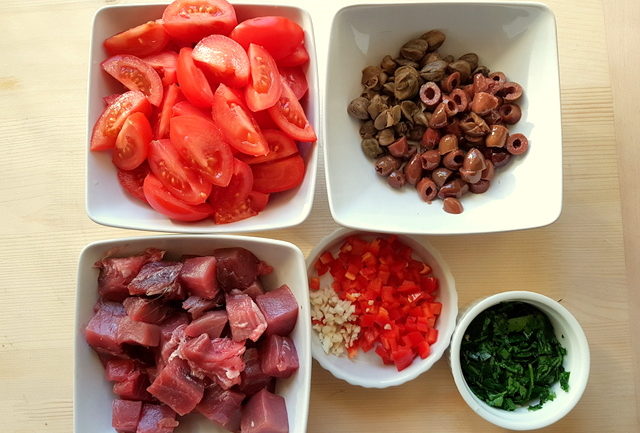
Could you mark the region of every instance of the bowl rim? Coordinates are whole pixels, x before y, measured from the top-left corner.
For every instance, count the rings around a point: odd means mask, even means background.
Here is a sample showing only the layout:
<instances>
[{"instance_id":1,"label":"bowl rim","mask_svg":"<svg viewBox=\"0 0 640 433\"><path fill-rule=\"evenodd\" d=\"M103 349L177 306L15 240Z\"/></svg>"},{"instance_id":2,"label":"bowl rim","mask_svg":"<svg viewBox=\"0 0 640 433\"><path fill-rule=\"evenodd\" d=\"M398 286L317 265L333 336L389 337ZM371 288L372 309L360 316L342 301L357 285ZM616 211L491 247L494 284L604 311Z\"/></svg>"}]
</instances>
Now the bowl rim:
<instances>
[{"instance_id":1,"label":"bowl rim","mask_svg":"<svg viewBox=\"0 0 640 433\"><path fill-rule=\"evenodd\" d=\"M404 370L396 373L395 379L382 381L375 379L355 378L328 362L332 355L327 354L312 342L318 338L315 332L312 328L310 341L312 357L326 370L337 378L345 381L352 385L360 386L366 388L384 388L401 385L416 378L429 370L443 355L449 347L454 330L458 313L458 296L454 277L439 251L425 239L418 239L406 234L397 234L399 239L413 243L418 244L432 255L435 262L439 264L443 275L442 279L446 280L450 302L451 314L449 320L440 325L448 330L444 332L439 331L438 340L445 342L436 351L432 351L426 359L417 359L413 361L419 363L420 367L410 371ZM348 236L356 234L363 235L388 235L388 233L362 230L356 230L342 227L337 229L319 241L306 258L307 272L309 276L315 261L324 250Z\"/></svg>"},{"instance_id":2,"label":"bowl rim","mask_svg":"<svg viewBox=\"0 0 640 433\"><path fill-rule=\"evenodd\" d=\"M571 411L582 397L587 384L590 371L590 353L587 338L580 324L570 311L558 302L545 295L536 292L521 290L513 290L496 293L472 302L461 314L453 334L449 350L451 372L457 389L467 405L477 414L485 420L503 428L514 430L530 430L543 428L557 422ZM460 347L464 333L473 319L487 309L502 302L518 302L532 303L535 308L541 309L536 304L540 304L558 314L567 323L567 327L575 333L575 341L578 351L577 357L580 361L582 375L576 376L572 373L572 382L568 400L548 416L538 418L525 425L515 419L504 418L496 416L488 410L489 406L477 398L468 387L462 373L460 359ZM504 414L513 414L506 410ZM545 315L549 314L541 310ZM540 414L545 412L536 412Z\"/></svg>"}]
</instances>

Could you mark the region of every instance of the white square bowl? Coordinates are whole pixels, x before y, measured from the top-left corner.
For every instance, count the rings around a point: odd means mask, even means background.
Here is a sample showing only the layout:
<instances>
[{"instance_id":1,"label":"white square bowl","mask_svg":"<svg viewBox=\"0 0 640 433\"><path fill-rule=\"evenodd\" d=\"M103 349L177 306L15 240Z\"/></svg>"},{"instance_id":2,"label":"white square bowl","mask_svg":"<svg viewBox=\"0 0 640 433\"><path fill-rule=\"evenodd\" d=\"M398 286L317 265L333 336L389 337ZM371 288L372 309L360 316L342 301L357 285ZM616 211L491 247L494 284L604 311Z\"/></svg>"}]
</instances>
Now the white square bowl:
<instances>
[{"instance_id":1,"label":"white square bowl","mask_svg":"<svg viewBox=\"0 0 640 433\"><path fill-rule=\"evenodd\" d=\"M134 5L117 5L104 7L97 11L93 23L91 42L88 87L88 117L86 151L86 210L89 218L99 224L116 227L132 229L184 233L216 233L260 231L293 226L302 223L309 214L312 206L316 180L318 149L320 141L319 101L316 52L311 18L307 12L297 7L234 3L237 16L239 22L252 17L268 15L281 15L298 23L305 31L305 45L310 56L306 72L309 88L308 93L301 102L309 121L319 137L316 144L301 143L299 147L306 164L305 178L298 188L272 195L266 209L256 216L229 224L216 225L211 218L195 223L172 221L126 193L118 182L110 151L93 152L88 149L93 126L104 109L103 97L122 90L118 83L104 72L99 64L108 57L102 42L110 36L147 21L161 18L166 4Z\"/></svg>"},{"instance_id":2,"label":"white square bowl","mask_svg":"<svg viewBox=\"0 0 640 433\"><path fill-rule=\"evenodd\" d=\"M543 4L510 2L437 2L429 3L360 5L342 8L335 16L332 24L325 95L324 150L327 190L332 217L341 225L364 230L401 233L452 234L494 232L539 227L552 223L559 217L562 206L562 139L558 62L555 19L553 13ZM522 85L525 94L520 101L523 117L510 131L525 133L531 146L526 154L512 160L507 166L496 170L496 176L486 194L466 194L462 200L464 212L456 216L443 211L441 199L429 205L421 201L413 188L406 186L399 190L389 187L384 179L375 173L372 161L365 156L360 148L359 122L347 115L347 104L361 93L360 71L368 65L377 65L386 53L395 57L403 43L431 29L439 29L445 33L446 40L438 52L457 56L470 52L478 53L481 64L487 65L492 71L503 71L509 79Z\"/></svg>"},{"instance_id":3,"label":"white square bowl","mask_svg":"<svg viewBox=\"0 0 640 433\"><path fill-rule=\"evenodd\" d=\"M268 239L226 235L191 236L187 235L168 235L138 238L128 238L96 242L86 246L80 255L77 280L76 301L74 372L74 433L114 433L111 423L111 403L116 396L112 392L112 386L105 378L104 370L98 357L84 339L84 330L93 313L93 307L98 298L97 284L98 270L92 265L106 255L119 256L133 255L151 247L167 250L168 257L178 257L182 255L206 255L216 248L233 247L244 247L275 268L270 275L262 277L266 288L272 289L286 283L293 291L300 308L297 323L291 335L296 347L299 359L299 370L289 379L277 379L276 392L285 398L289 420L289 432L294 433L305 433L307 423L311 369L310 335L311 331L308 297L308 284L304 257L299 248L288 242ZM181 418L176 433L222 433L227 431L217 427L209 420L198 414L191 414Z\"/></svg>"}]
</instances>

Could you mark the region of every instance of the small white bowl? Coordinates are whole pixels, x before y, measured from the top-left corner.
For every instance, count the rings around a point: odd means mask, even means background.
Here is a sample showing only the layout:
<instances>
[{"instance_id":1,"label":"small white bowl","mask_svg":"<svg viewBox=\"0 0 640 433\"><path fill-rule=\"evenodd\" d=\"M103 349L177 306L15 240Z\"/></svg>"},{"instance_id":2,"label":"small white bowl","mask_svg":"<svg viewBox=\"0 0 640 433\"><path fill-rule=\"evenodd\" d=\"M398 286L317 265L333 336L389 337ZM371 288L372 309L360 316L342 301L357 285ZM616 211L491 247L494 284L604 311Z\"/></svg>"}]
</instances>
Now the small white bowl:
<instances>
[{"instance_id":1,"label":"small white bowl","mask_svg":"<svg viewBox=\"0 0 640 433\"><path fill-rule=\"evenodd\" d=\"M435 234L457 234L495 232L540 227L554 222L560 215L562 204L562 140L558 61L555 18L550 9L543 4L515 2L429 2L425 3L393 3L351 6L341 9L334 18L331 31L323 123L325 142L324 153L327 190L332 217L341 225L357 229L381 232ZM487 65L492 71L503 71L509 79L522 85L525 95L520 102L523 118L509 130L526 134L530 143L529 151L498 170L489 190L483 194L467 194L461 199L465 211L459 215L444 213L440 199L429 205L420 200L415 190L408 186L398 190L390 187L384 179L375 173L373 161L364 156L360 145L359 122L346 114L349 102L361 94L360 71L368 65L378 65L385 54L396 55L403 43L431 29L439 29L445 33L446 39L439 52L456 56L471 52L479 54L481 64Z\"/></svg>"},{"instance_id":2,"label":"small white bowl","mask_svg":"<svg viewBox=\"0 0 640 433\"><path fill-rule=\"evenodd\" d=\"M98 357L84 339L84 330L93 313L93 307L98 298L97 284L98 270L93 266L95 262L108 254L125 256L135 254L151 247L167 250L170 256L210 254L213 249L226 247L245 247L274 268L273 273L263 278L266 288L274 288L284 284L289 285L300 307L297 323L291 335L296 347L299 359L299 370L290 378L277 380L277 393L285 398L289 420L289 430L293 433L306 433L311 371L310 335L311 331L307 279L303 254L297 246L287 242L262 238L224 235L197 236L193 235L166 235L146 237L117 239L92 243L82 250L79 260L76 297L74 392L74 433L114 433L111 423L111 402L115 397L110 383L105 379L104 370ZM191 414L181 418L176 433L220 433L227 432L198 414Z\"/></svg>"},{"instance_id":3,"label":"small white bowl","mask_svg":"<svg viewBox=\"0 0 640 433\"><path fill-rule=\"evenodd\" d=\"M119 84L102 71L100 63L108 57L102 44L105 38L147 21L161 18L166 4L132 5L114 5L99 9L94 17L92 33L88 85L88 117L86 151L87 162L86 175L86 210L89 218L99 224L130 229L186 233L216 233L260 231L294 226L303 222L309 214L312 206L317 173L318 146L321 141L316 51L311 17L305 10L296 7L249 4L234 4L238 21L257 16L280 15L291 19L299 24L305 31L305 45L310 56L310 61L306 71L309 90L301 102L309 121L319 137L316 144L301 143L300 149L306 165L306 173L303 183L296 189L272 195L266 209L256 216L235 223L217 225L210 219L194 223L172 221L124 192L116 177L116 167L111 163L111 151L92 152L88 149L93 126L104 109L103 97L122 90Z\"/></svg>"},{"instance_id":4,"label":"small white bowl","mask_svg":"<svg viewBox=\"0 0 640 433\"><path fill-rule=\"evenodd\" d=\"M367 353L360 350L354 360L345 356L337 356L328 354L323 350L316 332L312 330L311 349L313 357L323 367L336 377L354 385L370 388L383 388L400 385L417 377L431 368L433 364L439 360L449 345L458 312L458 302L454 279L447 265L438 251L425 240L418 240L408 236L398 235L400 240L413 249L415 257L427 263L433 269L433 274L439 281L438 301L442 303L442 312L436 322L438 338L435 344L431 345L431 351L428 357L424 359L416 358L410 366L399 372L394 365L384 365L378 355L372 350ZM339 229L323 239L309 254L306 259L308 276L315 276L314 263L324 251L335 251L348 236L359 235L368 240L385 234L361 232L348 229ZM330 286L332 279L328 273L321 277L321 287Z\"/></svg>"},{"instance_id":5,"label":"small white bowl","mask_svg":"<svg viewBox=\"0 0 640 433\"><path fill-rule=\"evenodd\" d=\"M580 399L587 384L590 367L590 354L587 339L579 323L568 310L557 302L541 294L525 291L510 291L493 295L480 300L470 306L460 317L451 341L450 352L451 370L457 387L461 395L470 408L487 421L506 429L517 430L529 430L543 428L556 422L570 412ZM466 330L475 317L488 308L502 302L514 302L515 300L533 305L548 316L559 342L567 351L563 366L570 373L568 393L561 389L558 382L552 387L557 396L554 400L545 402L540 410L529 411L527 407L521 407L512 412L492 407L476 397L465 381L460 364L460 352L461 342Z\"/></svg>"}]
</instances>

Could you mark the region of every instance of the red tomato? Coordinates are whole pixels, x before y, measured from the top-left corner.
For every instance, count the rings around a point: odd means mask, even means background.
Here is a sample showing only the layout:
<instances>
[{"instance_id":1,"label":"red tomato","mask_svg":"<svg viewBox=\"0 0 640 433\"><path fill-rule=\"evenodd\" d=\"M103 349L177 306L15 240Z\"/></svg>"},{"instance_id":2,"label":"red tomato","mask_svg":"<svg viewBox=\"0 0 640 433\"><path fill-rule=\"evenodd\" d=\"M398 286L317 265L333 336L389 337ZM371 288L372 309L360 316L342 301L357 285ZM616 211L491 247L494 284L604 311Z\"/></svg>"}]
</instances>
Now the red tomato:
<instances>
[{"instance_id":1,"label":"red tomato","mask_svg":"<svg viewBox=\"0 0 640 433\"><path fill-rule=\"evenodd\" d=\"M283 79L289 86L296 97L299 100L305 95L308 90L308 84L304 71L299 67L280 67L279 70L280 74Z\"/></svg>"},{"instance_id":2,"label":"red tomato","mask_svg":"<svg viewBox=\"0 0 640 433\"><path fill-rule=\"evenodd\" d=\"M196 116L201 117L207 120L211 119L210 115L202 110L194 106L188 101L178 101L172 108L172 117L181 116Z\"/></svg>"},{"instance_id":3,"label":"red tomato","mask_svg":"<svg viewBox=\"0 0 640 433\"><path fill-rule=\"evenodd\" d=\"M271 117L281 130L295 140L306 142L313 142L318 139L312 127L307 119L303 109L295 95L289 86L283 80L282 84L283 86L282 95L276 104L267 110Z\"/></svg>"},{"instance_id":4,"label":"red tomato","mask_svg":"<svg viewBox=\"0 0 640 433\"><path fill-rule=\"evenodd\" d=\"M133 170L142 164L147 158L149 144L152 138L152 132L150 124L146 116L140 112L136 112L127 117L119 133L113 150L112 159L113 163L120 169L125 170Z\"/></svg>"},{"instance_id":5,"label":"red tomato","mask_svg":"<svg viewBox=\"0 0 640 433\"><path fill-rule=\"evenodd\" d=\"M268 203L270 195L256 191L251 191L248 196L248 200L250 207L258 213L265 209Z\"/></svg>"},{"instance_id":6,"label":"red tomato","mask_svg":"<svg viewBox=\"0 0 640 433\"><path fill-rule=\"evenodd\" d=\"M305 166L304 161L300 155L296 155L283 159L251 166L254 180L253 187L255 191L266 193L272 193L284 191L294 188L301 184L304 178L305 170Z\"/></svg>"},{"instance_id":7,"label":"red tomato","mask_svg":"<svg viewBox=\"0 0 640 433\"><path fill-rule=\"evenodd\" d=\"M105 109L95 124L93 130L91 140L90 149L94 151L108 149L114 146L117 136L126 118L131 114L138 111L148 115L151 110L149 103L144 94L138 91L129 91L121 95L111 104Z\"/></svg>"},{"instance_id":8,"label":"red tomato","mask_svg":"<svg viewBox=\"0 0 640 433\"><path fill-rule=\"evenodd\" d=\"M154 106L159 106L162 100L163 92L162 82L157 72L150 66L137 57L129 55L117 55L109 58L102 63L102 68L126 87L130 90L137 90L142 92Z\"/></svg>"},{"instance_id":9,"label":"red tomato","mask_svg":"<svg viewBox=\"0 0 640 433\"><path fill-rule=\"evenodd\" d=\"M145 162L133 170L122 170L118 169L117 173L118 181L126 192L136 198L146 203L146 200L143 190L143 183L146 177L150 172L148 164Z\"/></svg>"},{"instance_id":10,"label":"red tomato","mask_svg":"<svg viewBox=\"0 0 640 433\"><path fill-rule=\"evenodd\" d=\"M269 150L268 145L255 120L243 107L243 103L237 95L226 86L220 83L214 95L212 109L212 116L216 124L231 145L240 152L255 156L267 154Z\"/></svg>"},{"instance_id":11,"label":"red tomato","mask_svg":"<svg viewBox=\"0 0 640 433\"><path fill-rule=\"evenodd\" d=\"M230 37L242 45L245 49L249 48L250 43L260 45L270 52L274 59L279 60L291 54L302 43L304 36L304 31L298 24L287 18L279 16L263 16L246 20L237 25L230 34Z\"/></svg>"},{"instance_id":12,"label":"red tomato","mask_svg":"<svg viewBox=\"0 0 640 433\"><path fill-rule=\"evenodd\" d=\"M104 47L109 55L126 54L132 55L140 57L149 55L160 51L166 46L169 41L169 36L161 22L155 21L149 21L147 23L137 26L115 35L109 38L104 41Z\"/></svg>"},{"instance_id":13,"label":"red tomato","mask_svg":"<svg viewBox=\"0 0 640 433\"><path fill-rule=\"evenodd\" d=\"M157 139L166 138L169 133L169 121L171 117L172 108L177 102L180 97L180 89L176 84L172 84L167 87L165 96L159 118L159 120L156 125L155 138Z\"/></svg>"},{"instance_id":14,"label":"red tomato","mask_svg":"<svg viewBox=\"0 0 640 433\"><path fill-rule=\"evenodd\" d=\"M249 60L245 51L242 46L232 39L226 36L218 34L214 34L206 37L199 41L193 50L192 56L197 65L204 69L214 82L221 82L233 87L243 87L249 83Z\"/></svg>"},{"instance_id":15,"label":"red tomato","mask_svg":"<svg viewBox=\"0 0 640 433\"><path fill-rule=\"evenodd\" d=\"M248 198L253 186L253 175L250 167L245 163L234 158L233 174L230 183L226 188L218 187L214 188L209 201L212 205L214 210L213 213L214 219L217 224L222 224L229 223L247 218L258 214L251 206Z\"/></svg>"},{"instance_id":16,"label":"red tomato","mask_svg":"<svg viewBox=\"0 0 640 433\"><path fill-rule=\"evenodd\" d=\"M254 44L250 44L248 54L250 63L251 79L251 83L245 89L245 97L246 103L249 109L254 112L264 110L274 105L278 100L282 91L282 87L281 80L277 66L270 54L263 47Z\"/></svg>"},{"instance_id":17,"label":"red tomato","mask_svg":"<svg viewBox=\"0 0 640 433\"><path fill-rule=\"evenodd\" d=\"M279 128L271 118L268 112L265 110L263 111L254 112L253 115L254 119L261 129L277 129Z\"/></svg>"},{"instance_id":18,"label":"red tomato","mask_svg":"<svg viewBox=\"0 0 640 433\"><path fill-rule=\"evenodd\" d=\"M105 106L106 107L110 105L120 96L121 96L121 93L116 93L108 95L102 98Z\"/></svg>"},{"instance_id":19,"label":"red tomato","mask_svg":"<svg viewBox=\"0 0 640 433\"><path fill-rule=\"evenodd\" d=\"M161 77L163 86L167 86L176 82L177 78L176 74L178 55L175 51L163 51L162 52L142 58L142 60L153 68Z\"/></svg>"},{"instance_id":20,"label":"red tomato","mask_svg":"<svg viewBox=\"0 0 640 433\"><path fill-rule=\"evenodd\" d=\"M180 50L177 67L177 76L178 82L183 93L189 102L197 107L206 108L210 107L213 101L213 92L203 72L195 64L192 57L192 48L185 47Z\"/></svg>"},{"instance_id":21,"label":"red tomato","mask_svg":"<svg viewBox=\"0 0 640 433\"><path fill-rule=\"evenodd\" d=\"M150 174L144 179L143 190L145 199L153 209L167 216L171 219L181 221L198 221L206 218L210 216L212 212L211 206L207 204L191 205L184 202L174 196L167 190L156 176Z\"/></svg>"},{"instance_id":22,"label":"red tomato","mask_svg":"<svg viewBox=\"0 0 640 433\"><path fill-rule=\"evenodd\" d=\"M173 195L188 204L196 205L205 202L211 191L212 184L202 180L199 175L190 169L185 167L179 156L178 152L168 139L151 140L148 159L151 171Z\"/></svg>"},{"instance_id":23,"label":"red tomato","mask_svg":"<svg viewBox=\"0 0 640 433\"><path fill-rule=\"evenodd\" d=\"M251 165L272 161L284 158L298 153L298 148L296 143L284 133L279 130L273 129L263 129L262 133L268 144L270 152L263 156L249 157L243 157L242 160Z\"/></svg>"},{"instance_id":24,"label":"red tomato","mask_svg":"<svg viewBox=\"0 0 640 433\"><path fill-rule=\"evenodd\" d=\"M225 0L176 0L167 6L162 17L166 31L173 37L181 41L196 42L204 37L214 33L227 35L237 24L237 20L234 7Z\"/></svg>"},{"instance_id":25,"label":"red tomato","mask_svg":"<svg viewBox=\"0 0 640 433\"><path fill-rule=\"evenodd\" d=\"M180 116L171 118L170 137L171 142L176 148L184 160L190 162L192 166L198 170L202 176L214 185L226 187L229 183L233 172L234 158L231 149L216 126L211 121L195 116Z\"/></svg>"},{"instance_id":26,"label":"red tomato","mask_svg":"<svg viewBox=\"0 0 640 433\"><path fill-rule=\"evenodd\" d=\"M299 44L291 54L283 58L278 61L278 65L284 67L292 67L305 65L310 59L308 52L303 44Z\"/></svg>"}]
</instances>

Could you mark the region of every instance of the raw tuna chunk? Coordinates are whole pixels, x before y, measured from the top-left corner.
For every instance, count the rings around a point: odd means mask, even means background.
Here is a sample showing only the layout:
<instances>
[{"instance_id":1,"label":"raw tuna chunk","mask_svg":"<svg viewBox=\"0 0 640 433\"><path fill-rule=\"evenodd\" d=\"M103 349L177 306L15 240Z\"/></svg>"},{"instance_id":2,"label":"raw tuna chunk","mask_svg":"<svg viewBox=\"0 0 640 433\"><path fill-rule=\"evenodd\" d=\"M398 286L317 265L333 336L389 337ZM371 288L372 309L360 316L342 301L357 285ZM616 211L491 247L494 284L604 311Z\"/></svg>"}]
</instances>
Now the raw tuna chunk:
<instances>
[{"instance_id":1,"label":"raw tuna chunk","mask_svg":"<svg viewBox=\"0 0 640 433\"><path fill-rule=\"evenodd\" d=\"M289 335L295 326L298 314L299 307L295 297L287 285L283 285L280 287L257 297L256 302L267 322L266 335L276 334L284 336Z\"/></svg>"},{"instance_id":2,"label":"raw tuna chunk","mask_svg":"<svg viewBox=\"0 0 640 433\"><path fill-rule=\"evenodd\" d=\"M136 368L136 362L130 359L111 359L106 362L105 369L106 377L108 381L117 382L121 382L125 380Z\"/></svg>"},{"instance_id":3,"label":"raw tuna chunk","mask_svg":"<svg viewBox=\"0 0 640 433\"><path fill-rule=\"evenodd\" d=\"M255 348L248 348L244 354L243 359L245 363L245 368L241 374L241 382L238 388L243 393L250 397L261 389L269 386L273 378L263 372L260 363L259 351Z\"/></svg>"},{"instance_id":4,"label":"raw tuna chunk","mask_svg":"<svg viewBox=\"0 0 640 433\"><path fill-rule=\"evenodd\" d=\"M117 339L117 335L120 323L123 318L126 314L121 304L106 302L101 304L100 308L91 319L85 329L85 337L87 342L97 351L117 355L122 354L122 348Z\"/></svg>"},{"instance_id":5,"label":"raw tuna chunk","mask_svg":"<svg viewBox=\"0 0 640 433\"><path fill-rule=\"evenodd\" d=\"M137 322L126 316L120 320L117 332L117 341L121 344L125 343L130 344L134 344L149 347L154 347L159 345L160 331L160 326L142 322Z\"/></svg>"},{"instance_id":6,"label":"raw tuna chunk","mask_svg":"<svg viewBox=\"0 0 640 433\"><path fill-rule=\"evenodd\" d=\"M112 427L122 433L135 433L140 419L142 408L142 401L130 401L117 399L112 402Z\"/></svg>"},{"instance_id":7,"label":"raw tuna chunk","mask_svg":"<svg viewBox=\"0 0 640 433\"><path fill-rule=\"evenodd\" d=\"M263 333L267 327L267 323L262 313L254 301L248 295L243 294L239 295L226 295L226 308L232 335L234 341L242 341L246 339L257 341Z\"/></svg>"},{"instance_id":8,"label":"raw tuna chunk","mask_svg":"<svg viewBox=\"0 0 640 433\"><path fill-rule=\"evenodd\" d=\"M216 299L207 299L197 296L191 296L182 303L183 309L187 310L191 316L194 320L202 316L206 311L211 310L221 305L222 303L220 298L216 297Z\"/></svg>"},{"instance_id":9,"label":"raw tuna chunk","mask_svg":"<svg viewBox=\"0 0 640 433\"><path fill-rule=\"evenodd\" d=\"M179 299L180 300L186 298L185 291L182 287L178 278L180 271L183 266L181 262L174 262L161 261L145 264L138 274L128 285L128 290L131 295L148 295L146 296L160 295L167 300Z\"/></svg>"},{"instance_id":10,"label":"raw tuna chunk","mask_svg":"<svg viewBox=\"0 0 640 433\"><path fill-rule=\"evenodd\" d=\"M135 321L139 321L148 323L157 324L165 320L171 313L172 309L168 306L159 298L150 299L132 296L124 299L123 304L128 316Z\"/></svg>"},{"instance_id":11,"label":"raw tuna chunk","mask_svg":"<svg viewBox=\"0 0 640 433\"><path fill-rule=\"evenodd\" d=\"M171 339L174 330L179 326L188 324L189 322L188 314L182 311L177 311L166 319L160 324L160 344L162 345L166 342Z\"/></svg>"},{"instance_id":12,"label":"raw tuna chunk","mask_svg":"<svg viewBox=\"0 0 640 433\"><path fill-rule=\"evenodd\" d=\"M191 322L185 329L185 334L189 337L197 337L203 334L207 334L212 339L220 337L228 320L226 311L222 310L216 311L209 311L199 318Z\"/></svg>"},{"instance_id":13,"label":"raw tuna chunk","mask_svg":"<svg viewBox=\"0 0 640 433\"><path fill-rule=\"evenodd\" d=\"M159 368L162 369L166 364L169 360L171 356L179 346L180 344L185 342L186 340L185 330L187 326L183 324L175 328L172 333L170 339L163 344L160 349L160 358L157 363Z\"/></svg>"},{"instance_id":14,"label":"raw tuna chunk","mask_svg":"<svg viewBox=\"0 0 640 433\"><path fill-rule=\"evenodd\" d=\"M96 262L94 266L100 268L98 280L98 289L100 294L104 299L117 301L121 301L129 295L127 286L146 263L161 260L165 252L157 249L147 249L142 255L118 258L117 257L105 258Z\"/></svg>"},{"instance_id":15,"label":"raw tuna chunk","mask_svg":"<svg viewBox=\"0 0 640 433\"><path fill-rule=\"evenodd\" d=\"M127 376L125 380L115 383L113 387L113 392L121 398L128 400L137 400L148 401L152 400L151 396L146 390L150 383L147 375L139 370L135 370Z\"/></svg>"},{"instance_id":16,"label":"raw tuna chunk","mask_svg":"<svg viewBox=\"0 0 640 433\"><path fill-rule=\"evenodd\" d=\"M215 385L206 389L203 399L195 409L210 420L218 424L228 431L235 432L240 432L241 410L241 404L245 397L243 393L231 390L224 390Z\"/></svg>"},{"instance_id":17,"label":"raw tuna chunk","mask_svg":"<svg viewBox=\"0 0 640 433\"><path fill-rule=\"evenodd\" d=\"M136 433L172 433L179 423L176 420L176 413L168 407L163 405L149 404L143 404L142 411Z\"/></svg>"},{"instance_id":18,"label":"raw tuna chunk","mask_svg":"<svg viewBox=\"0 0 640 433\"><path fill-rule=\"evenodd\" d=\"M235 295L236 294L245 294L251 297L255 301L256 297L265 293L262 284L259 279L255 280L250 286L243 290L235 289L231 290L230 293Z\"/></svg>"},{"instance_id":19,"label":"raw tuna chunk","mask_svg":"<svg viewBox=\"0 0 640 433\"><path fill-rule=\"evenodd\" d=\"M238 289L242 290L250 286L256 279L259 274L259 266L260 262L254 254L243 248L224 248L213 251L213 255L217 260L217 279L223 289L227 291L234 289Z\"/></svg>"},{"instance_id":20,"label":"raw tuna chunk","mask_svg":"<svg viewBox=\"0 0 640 433\"><path fill-rule=\"evenodd\" d=\"M276 335L268 335L261 346L260 354L262 371L270 376L282 378L290 377L299 367L298 355L293 341L288 337Z\"/></svg>"},{"instance_id":21,"label":"raw tuna chunk","mask_svg":"<svg viewBox=\"0 0 640 433\"><path fill-rule=\"evenodd\" d=\"M232 386L240 383L240 374L244 367L244 362L242 356L245 350L244 343L238 343L228 338L223 338L209 339L207 335L203 334L196 338L188 341L180 347L180 356L187 360L194 374L206 376L213 380L224 389L228 389Z\"/></svg>"},{"instance_id":22,"label":"raw tuna chunk","mask_svg":"<svg viewBox=\"0 0 640 433\"><path fill-rule=\"evenodd\" d=\"M194 257L185 260L180 275L180 279L185 288L193 295L208 299L214 299L218 292L218 288L216 266L217 261L215 257L209 256L203 257Z\"/></svg>"},{"instance_id":23,"label":"raw tuna chunk","mask_svg":"<svg viewBox=\"0 0 640 433\"><path fill-rule=\"evenodd\" d=\"M168 406L180 415L185 415L193 410L203 397L204 387L201 381L197 380L190 376L190 369L186 362L178 358L173 358L158 375L148 390L157 399Z\"/></svg>"},{"instance_id":24,"label":"raw tuna chunk","mask_svg":"<svg viewBox=\"0 0 640 433\"><path fill-rule=\"evenodd\" d=\"M288 433L289 429L288 424L288 417L284 398L278 395L271 393L264 388L250 398L244 409L241 422L241 433Z\"/></svg>"}]
</instances>

